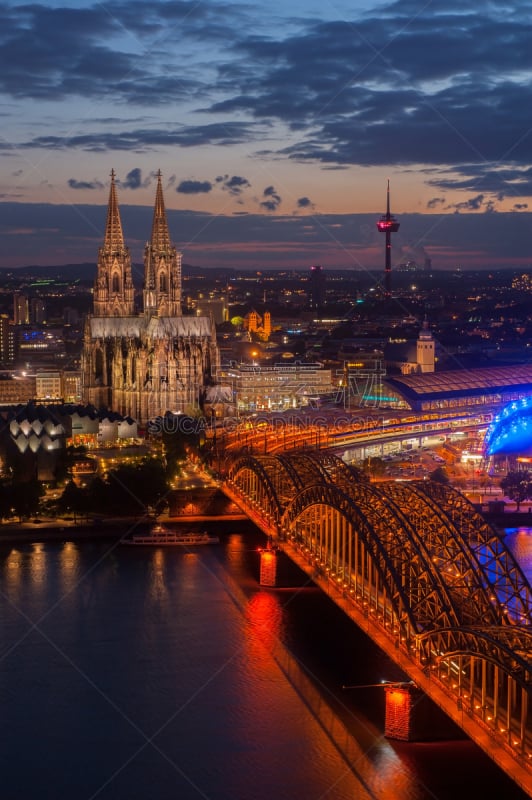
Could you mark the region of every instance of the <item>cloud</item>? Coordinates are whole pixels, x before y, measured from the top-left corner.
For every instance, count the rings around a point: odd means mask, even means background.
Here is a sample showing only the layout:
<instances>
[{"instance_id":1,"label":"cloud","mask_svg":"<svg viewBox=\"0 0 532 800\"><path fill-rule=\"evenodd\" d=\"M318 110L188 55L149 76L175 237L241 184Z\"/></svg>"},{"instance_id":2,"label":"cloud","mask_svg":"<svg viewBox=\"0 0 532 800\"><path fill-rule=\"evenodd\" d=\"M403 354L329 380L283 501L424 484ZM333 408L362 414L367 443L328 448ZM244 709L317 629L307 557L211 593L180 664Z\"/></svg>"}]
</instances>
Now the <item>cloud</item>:
<instances>
[{"instance_id":1,"label":"cloud","mask_svg":"<svg viewBox=\"0 0 532 800\"><path fill-rule=\"evenodd\" d=\"M245 143L253 139L257 132L252 124L234 122L228 122L193 126L183 126L178 129L164 129L144 128L132 129L118 133L107 131L79 134L68 136L47 135L39 136L21 143L19 147L27 149L65 149L77 148L90 152L103 152L109 150L142 152L152 148L162 148L174 146L195 147L214 144L227 146L233 144Z\"/></svg>"},{"instance_id":2,"label":"cloud","mask_svg":"<svg viewBox=\"0 0 532 800\"><path fill-rule=\"evenodd\" d=\"M68 180L68 186L74 189L87 190L102 189L104 184L96 180L92 181L82 181L72 178Z\"/></svg>"},{"instance_id":3,"label":"cloud","mask_svg":"<svg viewBox=\"0 0 532 800\"><path fill-rule=\"evenodd\" d=\"M527 5L519 2L503 11L498 3L483 3L467 10L462 4L426 4L421 11L418 3L391 3L355 20L317 22L313 20L284 36L264 37L253 35L234 43L233 52L249 65L246 71L237 64L225 65L226 73L233 79L234 95L213 103L211 111L247 114L258 120L275 119L283 122L292 133L291 142L279 152L294 161L318 161L325 165L362 165L366 166L476 163L486 182L486 191L495 192L500 181L493 165L529 164L532 159L532 137L528 116L529 80L522 65L530 63L527 26L522 24ZM498 55L504 35L504 54Z\"/></svg>"},{"instance_id":4,"label":"cloud","mask_svg":"<svg viewBox=\"0 0 532 800\"><path fill-rule=\"evenodd\" d=\"M211 182L207 181L184 180L180 182L176 188L176 192L186 194L191 194L208 193L212 190L213 186Z\"/></svg>"},{"instance_id":5,"label":"cloud","mask_svg":"<svg viewBox=\"0 0 532 800\"><path fill-rule=\"evenodd\" d=\"M282 201L280 195L278 194L273 186L269 186L264 189L263 193L263 197L267 198L260 203L260 207L269 212L273 212L277 210Z\"/></svg>"},{"instance_id":6,"label":"cloud","mask_svg":"<svg viewBox=\"0 0 532 800\"><path fill-rule=\"evenodd\" d=\"M326 268L367 269L383 269L383 243L375 230L375 214L315 214L315 221L309 227L309 218L303 215L237 214L210 214L202 212L167 210L171 238L184 253L186 263L207 267L221 265L264 268L286 265L305 267L319 260ZM528 267L530 260L530 230L532 226L532 212L522 210L518 212L443 214L435 226L433 214L400 214L401 227L394 241L392 252L421 251L430 258L434 269L454 268L459 264L473 268ZM0 202L0 233L3 242L2 263L6 266L94 262L103 239L107 205ZM144 244L149 237L153 207L124 204L121 209L124 236L135 260L141 263ZM20 230L30 231L21 237Z\"/></svg>"},{"instance_id":7,"label":"cloud","mask_svg":"<svg viewBox=\"0 0 532 800\"><path fill-rule=\"evenodd\" d=\"M492 203L508 197L520 200L532 194L532 131L530 127L530 10L528 1L481 0L469 6L461 0L420 4L419 0L379 3L371 10L357 10L357 4L326 5L314 13L301 13L248 4L196 3L191 0L109 0L105 3L52 3L2 3L0 7L0 90L2 94L4 151L12 154L20 149L79 150L98 155L114 151L141 153L208 146L236 147L245 143L249 154L303 163L311 162L331 170L353 165L434 168L430 179L435 195L456 190L489 196ZM221 187L236 197L250 186L236 174ZM268 212L275 200L264 198Z\"/></svg>"},{"instance_id":8,"label":"cloud","mask_svg":"<svg viewBox=\"0 0 532 800\"><path fill-rule=\"evenodd\" d=\"M485 198L483 194L480 194L475 197L465 201L450 205L449 208L453 208L457 211L462 210L477 210L481 209L485 201Z\"/></svg>"},{"instance_id":9,"label":"cloud","mask_svg":"<svg viewBox=\"0 0 532 800\"><path fill-rule=\"evenodd\" d=\"M121 188L136 190L136 189L143 188L150 185L151 180L148 176L143 182L141 168L133 168L126 176L125 180L117 181Z\"/></svg>"},{"instance_id":10,"label":"cloud","mask_svg":"<svg viewBox=\"0 0 532 800\"><path fill-rule=\"evenodd\" d=\"M140 1L109 0L105 4L95 3L84 8L68 7L66 3L54 8L38 2L11 6L3 4L0 37L0 91L17 99L59 100L76 97L111 98L121 103L155 106L207 92L209 85L198 69L193 78L177 54L172 60L170 47L178 30L181 41L180 51L187 55L198 42L221 46L231 39L246 13L234 7L180 1L151 3Z\"/></svg>"},{"instance_id":11,"label":"cloud","mask_svg":"<svg viewBox=\"0 0 532 800\"><path fill-rule=\"evenodd\" d=\"M252 187L247 179L243 177L234 175L235 176L224 175L222 176L216 176L215 182L221 185L221 188L226 191L235 196L240 196L244 189Z\"/></svg>"},{"instance_id":12,"label":"cloud","mask_svg":"<svg viewBox=\"0 0 532 800\"><path fill-rule=\"evenodd\" d=\"M427 208L432 209L445 204L445 199L440 197L434 197L436 198L431 198L427 203Z\"/></svg>"},{"instance_id":13,"label":"cloud","mask_svg":"<svg viewBox=\"0 0 532 800\"><path fill-rule=\"evenodd\" d=\"M297 201L297 208L299 209L303 209L314 208L314 205L311 200L307 197L300 197Z\"/></svg>"},{"instance_id":14,"label":"cloud","mask_svg":"<svg viewBox=\"0 0 532 800\"><path fill-rule=\"evenodd\" d=\"M429 185L450 191L475 191L494 194L498 200L518 195L532 195L532 168L528 166L510 165L493 165L468 163L463 165L456 165L451 168L438 170L437 175L429 180Z\"/></svg>"}]
</instances>

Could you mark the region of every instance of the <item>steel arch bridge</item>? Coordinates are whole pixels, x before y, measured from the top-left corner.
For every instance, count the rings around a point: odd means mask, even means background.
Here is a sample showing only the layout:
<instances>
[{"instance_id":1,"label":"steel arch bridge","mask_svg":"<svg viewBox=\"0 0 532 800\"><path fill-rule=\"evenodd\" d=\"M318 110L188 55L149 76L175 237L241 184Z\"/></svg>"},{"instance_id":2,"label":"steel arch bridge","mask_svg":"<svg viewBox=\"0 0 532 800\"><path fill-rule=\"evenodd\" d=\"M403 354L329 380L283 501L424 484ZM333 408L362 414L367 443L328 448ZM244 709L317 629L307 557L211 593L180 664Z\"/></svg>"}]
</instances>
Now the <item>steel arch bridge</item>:
<instances>
[{"instance_id":1,"label":"steel arch bridge","mask_svg":"<svg viewBox=\"0 0 532 800\"><path fill-rule=\"evenodd\" d=\"M277 455L242 455L229 464L224 491L359 625L407 674L429 696L532 797L532 588L503 540L457 490L429 481L373 484L329 452L305 450Z\"/></svg>"}]
</instances>

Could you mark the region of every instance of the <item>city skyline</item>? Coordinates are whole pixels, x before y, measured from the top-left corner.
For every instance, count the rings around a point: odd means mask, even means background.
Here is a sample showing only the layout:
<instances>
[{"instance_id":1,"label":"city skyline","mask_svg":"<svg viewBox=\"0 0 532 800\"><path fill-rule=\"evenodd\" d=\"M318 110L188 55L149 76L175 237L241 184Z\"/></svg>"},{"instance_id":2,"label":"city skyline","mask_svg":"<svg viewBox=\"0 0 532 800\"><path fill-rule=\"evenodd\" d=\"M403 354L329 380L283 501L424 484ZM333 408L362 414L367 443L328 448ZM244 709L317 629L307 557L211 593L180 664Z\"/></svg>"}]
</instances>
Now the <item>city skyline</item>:
<instances>
[{"instance_id":1,"label":"city skyline","mask_svg":"<svg viewBox=\"0 0 532 800\"><path fill-rule=\"evenodd\" d=\"M374 269L384 264L383 243L375 224L385 209L387 178L391 181L392 213L400 217L401 230L394 239L392 261L430 259L436 268L529 267L532 140L528 99L531 60L527 51L532 15L527 5L482 2L465 11L460 3L378 2L292 4L290 11L277 1L265 8L243 3L107 2L42 2L27 6L15 0L0 3L3 19L0 54L3 127L0 184L1 267L93 261L103 234L110 170L115 169L126 239L135 260L149 235L149 217L158 169L162 171L172 237L188 263L203 267L298 268L318 262L329 268Z\"/></svg>"}]
</instances>

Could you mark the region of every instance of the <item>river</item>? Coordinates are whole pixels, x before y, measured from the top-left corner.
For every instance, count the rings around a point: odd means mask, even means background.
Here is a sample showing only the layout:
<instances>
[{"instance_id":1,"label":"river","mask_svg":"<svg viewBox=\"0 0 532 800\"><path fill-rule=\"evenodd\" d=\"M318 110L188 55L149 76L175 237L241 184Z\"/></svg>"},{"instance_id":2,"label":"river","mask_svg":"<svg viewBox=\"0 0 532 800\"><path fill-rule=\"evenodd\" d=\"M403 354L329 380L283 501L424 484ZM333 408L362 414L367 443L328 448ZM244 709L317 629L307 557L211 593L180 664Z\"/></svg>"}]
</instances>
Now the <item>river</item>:
<instances>
[{"instance_id":1,"label":"river","mask_svg":"<svg viewBox=\"0 0 532 800\"><path fill-rule=\"evenodd\" d=\"M471 742L463 739L411 744L383 739L383 692L379 688L343 691L344 684L359 685L397 678L397 670L326 596L294 571L291 587L264 590L258 584L258 547L264 540L250 524L220 532L221 544L187 550L124 547L106 540L9 545L0 546L0 632L1 800L30 800L49 796L57 800L326 800L471 800L524 800L524 794ZM532 532L512 532L507 538L532 575Z\"/></svg>"}]
</instances>

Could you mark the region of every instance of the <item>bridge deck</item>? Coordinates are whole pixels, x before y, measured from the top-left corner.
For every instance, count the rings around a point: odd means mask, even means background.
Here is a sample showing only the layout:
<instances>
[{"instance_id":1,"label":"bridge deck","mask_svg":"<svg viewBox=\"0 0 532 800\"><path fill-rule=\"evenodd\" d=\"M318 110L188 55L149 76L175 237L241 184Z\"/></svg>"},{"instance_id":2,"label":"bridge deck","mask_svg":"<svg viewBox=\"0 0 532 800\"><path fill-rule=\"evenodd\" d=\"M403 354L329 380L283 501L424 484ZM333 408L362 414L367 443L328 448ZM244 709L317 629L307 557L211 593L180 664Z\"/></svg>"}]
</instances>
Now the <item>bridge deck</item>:
<instances>
[{"instance_id":1,"label":"bridge deck","mask_svg":"<svg viewBox=\"0 0 532 800\"><path fill-rule=\"evenodd\" d=\"M278 456L240 457L231 464L223 490L266 535L272 537L286 553L427 694L474 741L532 798L532 589L499 536L457 491L425 482L397 488L372 485L330 453L306 451Z\"/></svg>"}]
</instances>

